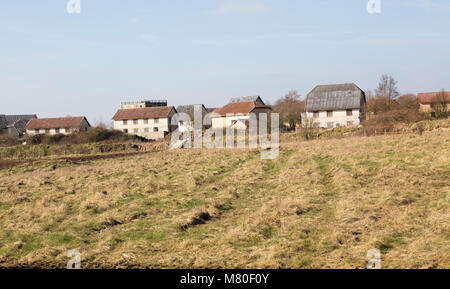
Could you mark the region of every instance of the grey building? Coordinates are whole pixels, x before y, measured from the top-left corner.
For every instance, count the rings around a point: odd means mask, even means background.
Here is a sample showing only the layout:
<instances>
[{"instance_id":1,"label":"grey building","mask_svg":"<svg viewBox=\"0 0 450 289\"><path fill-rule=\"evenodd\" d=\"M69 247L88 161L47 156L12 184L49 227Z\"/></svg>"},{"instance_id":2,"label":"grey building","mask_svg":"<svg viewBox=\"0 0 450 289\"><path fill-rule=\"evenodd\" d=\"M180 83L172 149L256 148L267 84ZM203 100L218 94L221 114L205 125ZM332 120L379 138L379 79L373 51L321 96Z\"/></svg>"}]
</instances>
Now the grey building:
<instances>
[{"instance_id":1,"label":"grey building","mask_svg":"<svg viewBox=\"0 0 450 289\"><path fill-rule=\"evenodd\" d=\"M361 122L365 120L365 111L366 101L365 92L359 88L355 83L347 83L345 84L323 85L316 86L307 96L306 101L306 116L307 120L311 120L316 127L331 128L345 126L358 126Z\"/></svg>"},{"instance_id":2,"label":"grey building","mask_svg":"<svg viewBox=\"0 0 450 289\"><path fill-rule=\"evenodd\" d=\"M230 103L239 103L250 102L259 103L264 105L265 104L261 98L260 96L245 96L243 97L231 98Z\"/></svg>"},{"instance_id":3,"label":"grey building","mask_svg":"<svg viewBox=\"0 0 450 289\"><path fill-rule=\"evenodd\" d=\"M195 104L193 105L181 105L176 108L176 109L179 114L183 113L189 116L190 120L184 119L178 119L178 127L179 131L183 132L186 131L193 131L194 127L194 120L195 120L194 116L196 112L199 112L201 116L202 122L202 128L207 128L211 126L210 122L212 121L204 118L209 114L207 113L209 113L207 108L202 104Z\"/></svg>"},{"instance_id":4,"label":"grey building","mask_svg":"<svg viewBox=\"0 0 450 289\"><path fill-rule=\"evenodd\" d=\"M32 119L36 119L38 117L35 115L0 115L0 134L5 135L10 135L8 136L17 138L22 137L25 132L26 132L25 127L30 120Z\"/></svg>"}]
</instances>

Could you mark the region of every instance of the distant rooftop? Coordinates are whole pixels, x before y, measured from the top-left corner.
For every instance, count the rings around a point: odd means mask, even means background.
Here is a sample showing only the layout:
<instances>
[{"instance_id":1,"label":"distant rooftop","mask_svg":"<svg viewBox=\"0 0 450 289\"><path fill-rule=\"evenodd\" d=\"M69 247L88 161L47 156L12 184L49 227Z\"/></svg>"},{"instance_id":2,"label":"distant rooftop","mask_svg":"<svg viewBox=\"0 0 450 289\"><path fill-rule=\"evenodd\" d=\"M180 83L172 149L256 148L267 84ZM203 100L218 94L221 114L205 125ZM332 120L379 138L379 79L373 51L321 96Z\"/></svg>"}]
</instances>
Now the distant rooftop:
<instances>
[{"instance_id":1,"label":"distant rooftop","mask_svg":"<svg viewBox=\"0 0 450 289\"><path fill-rule=\"evenodd\" d=\"M142 103L149 104L153 106L167 106L167 100L144 100L140 101L136 101L122 102L121 104L125 105L128 104L133 104ZM163 104L165 105L162 105Z\"/></svg>"},{"instance_id":2,"label":"distant rooftop","mask_svg":"<svg viewBox=\"0 0 450 289\"><path fill-rule=\"evenodd\" d=\"M231 98L230 103L234 103L251 102L258 102L258 101L264 104L260 96L245 96L243 97Z\"/></svg>"}]
</instances>

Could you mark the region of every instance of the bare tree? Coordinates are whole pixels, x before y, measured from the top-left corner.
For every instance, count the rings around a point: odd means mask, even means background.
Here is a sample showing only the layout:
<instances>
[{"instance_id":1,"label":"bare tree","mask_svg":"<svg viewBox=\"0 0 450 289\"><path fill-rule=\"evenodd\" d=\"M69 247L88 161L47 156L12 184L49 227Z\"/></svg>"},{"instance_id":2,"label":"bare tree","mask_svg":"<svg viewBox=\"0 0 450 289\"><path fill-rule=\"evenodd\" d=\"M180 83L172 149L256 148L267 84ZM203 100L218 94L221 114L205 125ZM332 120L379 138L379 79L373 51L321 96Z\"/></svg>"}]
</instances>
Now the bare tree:
<instances>
[{"instance_id":1,"label":"bare tree","mask_svg":"<svg viewBox=\"0 0 450 289\"><path fill-rule=\"evenodd\" d=\"M376 90L376 95L379 96L385 97L390 100L392 100L398 97L399 93L397 89L397 81L391 76L384 74L386 75L382 75L378 85L378 88Z\"/></svg>"},{"instance_id":2,"label":"bare tree","mask_svg":"<svg viewBox=\"0 0 450 289\"><path fill-rule=\"evenodd\" d=\"M305 118L302 122L300 133L302 137L306 140L310 140L315 138L316 136L317 138L317 130L315 127L315 123L313 118L311 117L305 117Z\"/></svg>"},{"instance_id":3,"label":"bare tree","mask_svg":"<svg viewBox=\"0 0 450 289\"><path fill-rule=\"evenodd\" d=\"M280 113L280 119L282 124L288 122L290 130L295 130L297 125L297 124L301 123L301 115L305 110L304 106L304 102L300 102L300 96L296 90L290 90L285 96L280 99L278 99L273 107L274 112Z\"/></svg>"},{"instance_id":4,"label":"bare tree","mask_svg":"<svg viewBox=\"0 0 450 289\"><path fill-rule=\"evenodd\" d=\"M405 95L401 95L398 99L399 107L401 109L407 109L417 111L419 110L419 105L418 100L416 95L412 94L403 94Z\"/></svg>"},{"instance_id":5,"label":"bare tree","mask_svg":"<svg viewBox=\"0 0 450 289\"><path fill-rule=\"evenodd\" d=\"M433 103L433 107L434 113L436 118L444 118L448 117L449 113L447 105L448 101L447 100L447 94L443 88L441 91L434 96L432 103Z\"/></svg>"}]
</instances>

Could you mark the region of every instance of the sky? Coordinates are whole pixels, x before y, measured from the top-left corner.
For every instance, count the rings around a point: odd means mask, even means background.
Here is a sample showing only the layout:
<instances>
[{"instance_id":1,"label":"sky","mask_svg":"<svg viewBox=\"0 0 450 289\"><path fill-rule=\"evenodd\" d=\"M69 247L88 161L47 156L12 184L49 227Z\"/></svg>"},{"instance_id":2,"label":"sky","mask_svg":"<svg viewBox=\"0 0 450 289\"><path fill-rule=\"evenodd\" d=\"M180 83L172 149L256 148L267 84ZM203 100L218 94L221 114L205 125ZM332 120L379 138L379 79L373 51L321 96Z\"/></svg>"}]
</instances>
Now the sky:
<instances>
[{"instance_id":1,"label":"sky","mask_svg":"<svg viewBox=\"0 0 450 289\"><path fill-rule=\"evenodd\" d=\"M81 0L81 13L68 13L67 6L68 0L1 0L0 8L0 114L36 114L40 117L86 116L92 124L108 123L123 101L150 99L167 99L170 105L194 104L203 103L207 108L225 105L233 97L259 95L267 102L272 103L294 88L304 97L317 85L353 82L366 91L375 89L382 74L392 75L397 81L400 93L414 93L450 89L450 0L381 0L381 13L368 13L366 0L163 0Z\"/></svg>"}]
</instances>

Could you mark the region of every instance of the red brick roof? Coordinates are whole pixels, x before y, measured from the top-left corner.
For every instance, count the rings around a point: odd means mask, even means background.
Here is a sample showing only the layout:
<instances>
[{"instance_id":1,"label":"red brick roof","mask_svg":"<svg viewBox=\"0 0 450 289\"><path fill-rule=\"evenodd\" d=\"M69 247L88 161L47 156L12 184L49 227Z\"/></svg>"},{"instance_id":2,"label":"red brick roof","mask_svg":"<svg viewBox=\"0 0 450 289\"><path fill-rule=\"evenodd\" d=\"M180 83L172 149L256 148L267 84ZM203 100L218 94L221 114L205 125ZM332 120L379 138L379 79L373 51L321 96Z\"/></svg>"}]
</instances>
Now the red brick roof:
<instances>
[{"instance_id":1,"label":"red brick roof","mask_svg":"<svg viewBox=\"0 0 450 289\"><path fill-rule=\"evenodd\" d=\"M87 119L83 116L79 116L81 117L69 117L55 118L51 118L31 119L24 128L27 130L43 129L64 128L74 128L79 127L85 118L87 123Z\"/></svg>"},{"instance_id":2,"label":"red brick roof","mask_svg":"<svg viewBox=\"0 0 450 289\"><path fill-rule=\"evenodd\" d=\"M177 110L172 106L168 106L164 107L151 107L132 109L122 109L118 110L112 119L116 121L119 120L129 120L144 119L167 118L172 110Z\"/></svg>"},{"instance_id":3,"label":"red brick roof","mask_svg":"<svg viewBox=\"0 0 450 289\"><path fill-rule=\"evenodd\" d=\"M214 117L222 117L227 115L225 114L240 114L247 115L257 108L263 108L272 109L268 106L260 103L250 102L237 102L235 103L230 103L221 108L219 108L213 111L213 113L218 115L220 116L211 116Z\"/></svg>"},{"instance_id":4,"label":"red brick roof","mask_svg":"<svg viewBox=\"0 0 450 289\"><path fill-rule=\"evenodd\" d=\"M292 102L292 106L300 110L305 110L306 105L306 101L297 101L293 103Z\"/></svg>"},{"instance_id":5,"label":"red brick roof","mask_svg":"<svg viewBox=\"0 0 450 289\"><path fill-rule=\"evenodd\" d=\"M442 92L432 92L430 93L419 93L418 95L418 99L419 103L426 104L428 104L436 102L436 96L437 96ZM447 102L450 102L450 92L445 92L445 98Z\"/></svg>"}]
</instances>

